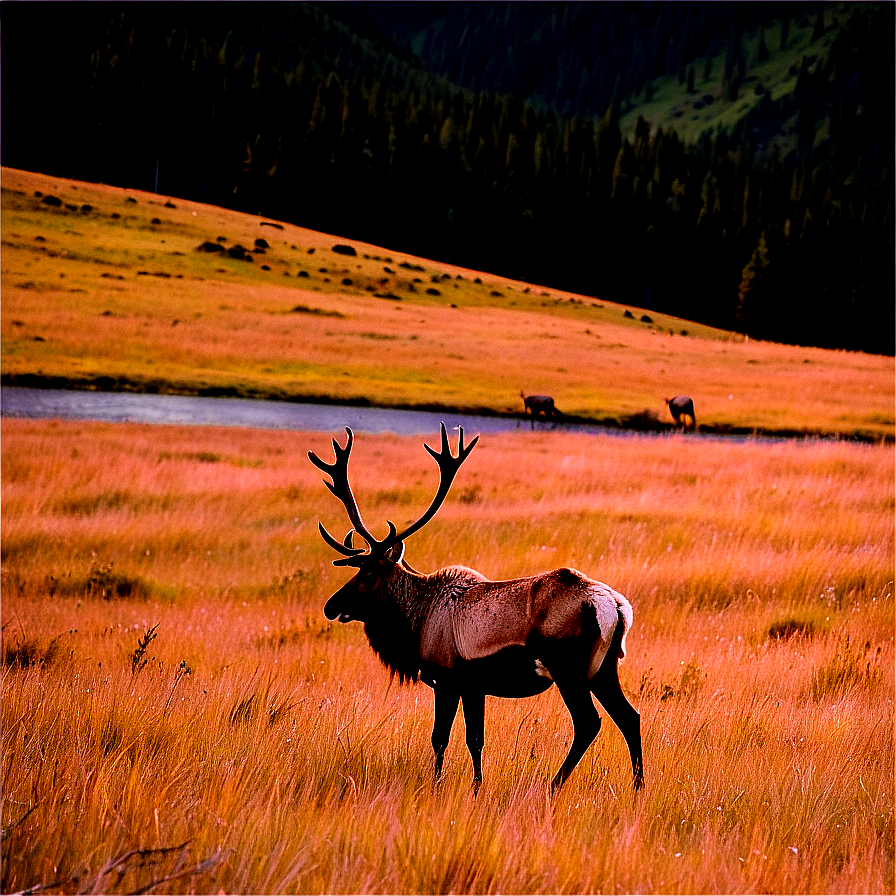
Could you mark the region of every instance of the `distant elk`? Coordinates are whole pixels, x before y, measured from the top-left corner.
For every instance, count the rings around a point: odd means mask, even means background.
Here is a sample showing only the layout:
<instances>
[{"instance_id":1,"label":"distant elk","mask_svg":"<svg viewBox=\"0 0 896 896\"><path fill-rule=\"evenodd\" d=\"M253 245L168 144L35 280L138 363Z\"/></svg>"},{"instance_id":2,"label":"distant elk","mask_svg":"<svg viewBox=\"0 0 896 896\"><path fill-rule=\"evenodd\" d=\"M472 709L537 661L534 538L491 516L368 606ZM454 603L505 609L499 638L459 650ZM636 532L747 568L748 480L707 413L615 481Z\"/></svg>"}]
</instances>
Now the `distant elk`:
<instances>
[{"instance_id":1,"label":"distant elk","mask_svg":"<svg viewBox=\"0 0 896 896\"><path fill-rule=\"evenodd\" d=\"M573 721L574 735L568 754L551 782L551 793L560 789L598 733L602 723L591 697L595 695L624 736L629 749L636 790L643 786L640 716L622 693L617 666L625 654L625 639L633 617L631 604L621 594L566 567L526 578L496 582L465 566L453 565L429 574L419 573L404 561L405 540L431 520L444 501L460 467L478 441L478 436L465 448L460 427L456 456L452 455L446 431L442 423L440 452L424 445L440 468L440 487L426 512L401 532L389 521L389 535L377 541L363 521L348 480L348 463L354 436L349 427L344 448L333 438L335 461L329 464L309 450L309 459L333 480L323 482L342 503L353 527L341 543L318 524L324 542L344 556L333 565L356 567L358 573L328 600L323 611L329 620L362 621L369 644L387 668L402 681L422 681L435 691L435 716L431 741L435 754L435 779L441 776L444 756L459 703L463 703L467 745L472 759L474 792L482 783L485 695L518 698L536 695L556 684ZM367 544L366 549L352 546L355 531Z\"/></svg>"},{"instance_id":2,"label":"distant elk","mask_svg":"<svg viewBox=\"0 0 896 896\"><path fill-rule=\"evenodd\" d=\"M527 396L523 391L519 392L523 400L525 409L524 413L531 416L533 429L536 418L542 416L547 420L552 420L556 422L563 421L566 417L555 405L554 398L547 395L535 394Z\"/></svg>"},{"instance_id":3,"label":"distant elk","mask_svg":"<svg viewBox=\"0 0 896 896\"><path fill-rule=\"evenodd\" d=\"M664 399L672 415L676 425L686 429L696 429L696 418L693 400L689 397L684 395L680 395L671 399L668 398Z\"/></svg>"}]
</instances>

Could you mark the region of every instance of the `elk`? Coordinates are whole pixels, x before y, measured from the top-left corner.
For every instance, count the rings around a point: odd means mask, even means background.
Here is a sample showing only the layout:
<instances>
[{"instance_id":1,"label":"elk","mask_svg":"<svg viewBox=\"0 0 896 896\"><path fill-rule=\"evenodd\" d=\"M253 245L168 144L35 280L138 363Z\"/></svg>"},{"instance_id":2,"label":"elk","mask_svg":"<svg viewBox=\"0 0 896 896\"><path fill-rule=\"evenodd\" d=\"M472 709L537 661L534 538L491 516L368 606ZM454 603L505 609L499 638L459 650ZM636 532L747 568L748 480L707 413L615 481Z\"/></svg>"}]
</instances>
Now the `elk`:
<instances>
[{"instance_id":1,"label":"elk","mask_svg":"<svg viewBox=\"0 0 896 896\"><path fill-rule=\"evenodd\" d=\"M480 437L464 445L463 429L459 427L457 454L453 455L443 422L439 452L423 443L439 467L440 487L426 512L399 533L391 521L385 539L377 540L363 521L348 479L348 462L354 439L349 427L344 448L333 438L335 460L329 464L309 450L310 461L331 478L323 482L343 504L352 527L341 543L318 523L323 541L342 555L333 565L356 568L356 575L327 600L323 613L330 620L362 622L370 645L386 667L403 682L421 680L434 691L434 722L431 741L435 756L435 780L439 781L455 715L462 702L468 749L472 760L474 794L481 785L486 695L519 699L541 693L556 684L573 721L574 735L568 754L550 783L552 795L563 785L599 732L602 720L591 698L593 694L622 733L629 749L636 790L643 786L640 716L622 692L617 664L625 655L625 638L632 621L632 607L623 595L569 567L508 581L492 581L466 566L452 565L427 575L414 570L404 559L405 541L430 521L444 502L455 476ZM366 542L366 548L353 546L355 532Z\"/></svg>"},{"instance_id":2,"label":"elk","mask_svg":"<svg viewBox=\"0 0 896 896\"><path fill-rule=\"evenodd\" d=\"M533 429L536 417L542 416L555 422L565 420L565 416L555 405L554 398L550 396L537 394L527 396L521 389L520 394L524 402L524 413L531 415Z\"/></svg>"},{"instance_id":3,"label":"elk","mask_svg":"<svg viewBox=\"0 0 896 896\"><path fill-rule=\"evenodd\" d=\"M696 429L696 418L693 400L689 397L684 395L680 395L670 399L664 399L672 415L676 425L686 429Z\"/></svg>"}]
</instances>

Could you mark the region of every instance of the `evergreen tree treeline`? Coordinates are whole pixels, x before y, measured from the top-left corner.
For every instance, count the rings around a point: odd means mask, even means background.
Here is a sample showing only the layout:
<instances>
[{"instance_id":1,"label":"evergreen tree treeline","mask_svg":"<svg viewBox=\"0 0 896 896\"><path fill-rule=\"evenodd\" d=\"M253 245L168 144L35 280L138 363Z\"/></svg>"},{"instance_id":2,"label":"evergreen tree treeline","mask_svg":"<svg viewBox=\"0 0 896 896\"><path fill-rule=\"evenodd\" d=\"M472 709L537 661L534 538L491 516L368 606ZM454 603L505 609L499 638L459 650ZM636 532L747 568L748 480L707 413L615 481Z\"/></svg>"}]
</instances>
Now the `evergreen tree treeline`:
<instances>
[{"instance_id":1,"label":"evergreen tree treeline","mask_svg":"<svg viewBox=\"0 0 896 896\"><path fill-rule=\"evenodd\" d=\"M208 201L413 253L742 330L764 338L893 353L893 65L893 5L856 3L843 8L827 61L803 62L794 94L774 101L769 95L730 132L712 131L693 146L640 120L632 139L623 138L618 121L626 98L662 73L685 73L728 46L728 89L742 89L736 51L740 34L763 27L764 42L786 41L790 19L810 15L823 30L825 5L771 4L392 4L2 4L3 164ZM783 155L766 147L783 126L795 132L795 148ZM778 36L762 20L781 17Z\"/></svg>"}]
</instances>

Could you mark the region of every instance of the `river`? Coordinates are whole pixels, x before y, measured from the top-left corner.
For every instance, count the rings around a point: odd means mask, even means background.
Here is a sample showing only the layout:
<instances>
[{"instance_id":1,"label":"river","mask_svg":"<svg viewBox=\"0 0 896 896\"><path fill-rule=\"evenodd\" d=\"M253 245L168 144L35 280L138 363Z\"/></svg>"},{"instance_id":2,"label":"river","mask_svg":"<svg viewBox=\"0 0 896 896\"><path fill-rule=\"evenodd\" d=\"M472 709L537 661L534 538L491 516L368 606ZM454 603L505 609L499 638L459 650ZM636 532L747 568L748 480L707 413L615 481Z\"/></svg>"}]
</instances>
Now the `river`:
<instances>
[{"instance_id":1,"label":"river","mask_svg":"<svg viewBox=\"0 0 896 896\"><path fill-rule=\"evenodd\" d=\"M0 389L0 415L13 418L50 418L163 424L210 425L320 432L340 432L347 426L360 433L389 433L426 436L438 431L441 420L450 429L461 425L470 434L515 431L530 431L531 423L517 419L444 412L433 412L242 399L10 387ZM627 435L632 433L594 425L565 424L558 428L565 431ZM538 422L535 429L549 429L554 425Z\"/></svg>"}]
</instances>

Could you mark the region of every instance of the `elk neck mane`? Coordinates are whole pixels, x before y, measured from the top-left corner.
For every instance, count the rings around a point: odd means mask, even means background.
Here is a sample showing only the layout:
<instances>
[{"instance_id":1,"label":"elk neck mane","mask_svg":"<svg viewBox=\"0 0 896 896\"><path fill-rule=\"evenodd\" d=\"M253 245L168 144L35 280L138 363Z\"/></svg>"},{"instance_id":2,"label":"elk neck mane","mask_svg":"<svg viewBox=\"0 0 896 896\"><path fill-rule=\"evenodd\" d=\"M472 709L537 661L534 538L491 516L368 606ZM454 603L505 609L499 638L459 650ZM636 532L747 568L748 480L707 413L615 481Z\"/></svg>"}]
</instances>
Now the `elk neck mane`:
<instances>
[{"instance_id":1,"label":"elk neck mane","mask_svg":"<svg viewBox=\"0 0 896 896\"><path fill-rule=\"evenodd\" d=\"M429 574L419 574L401 561L384 585L376 610L364 623L365 633L372 648L393 676L397 675L402 683L409 680L417 682L420 671L420 640L423 623L431 612L445 612L451 601L476 584L486 580L481 574L462 566L450 566Z\"/></svg>"}]
</instances>

